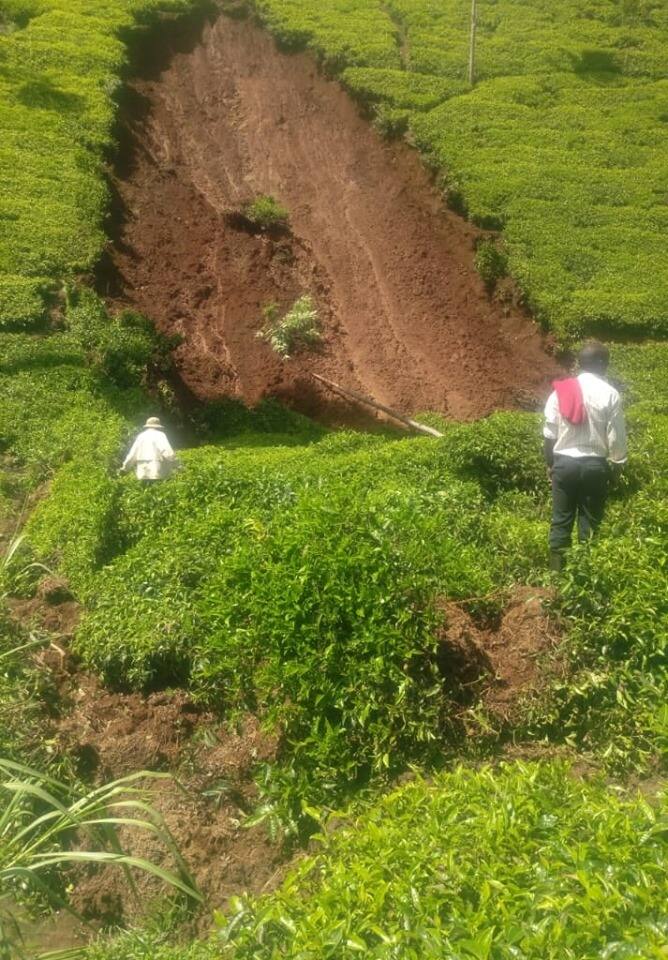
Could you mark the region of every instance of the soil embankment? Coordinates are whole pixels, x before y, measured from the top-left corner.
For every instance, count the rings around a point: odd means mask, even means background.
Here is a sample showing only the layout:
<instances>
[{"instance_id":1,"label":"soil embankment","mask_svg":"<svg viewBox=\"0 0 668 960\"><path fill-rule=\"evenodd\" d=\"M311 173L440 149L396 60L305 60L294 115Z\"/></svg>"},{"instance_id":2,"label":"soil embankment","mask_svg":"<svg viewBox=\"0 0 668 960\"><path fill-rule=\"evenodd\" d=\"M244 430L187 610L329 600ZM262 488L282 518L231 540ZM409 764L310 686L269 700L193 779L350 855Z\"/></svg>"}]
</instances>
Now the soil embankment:
<instances>
[{"instance_id":1,"label":"soil embankment","mask_svg":"<svg viewBox=\"0 0 668 960\"><path fill-rule=\"evenodd\" d=\"M445 208L417 154L404 144L385 144L337 83L322 78L310 56L279 53L269 35L251 23L218 18L191 45L182 43L162 65L134 81L124 116L123 150L114 181L118 204L117 236L111 255L113 268L106 292L118 304L129 304L148 315L162 331L185 338L176 353L180 376L193 393L204 400L233 395L251 404L272 394L310 415L326 416L335 402L309 379L313 370L404 412L432 409L456 418L471 418L541 397L556 367L537 328L515 304L491 301L473 265L476 229ZM273 300L286 307L305 292L313 295L320 307L324 336L321 348L283 362L256 335L262 323L262 307ZM231 215L258 194L272 194L290 211L291 233L273 237L244 230Z\"/></svg>"}]
</instances>

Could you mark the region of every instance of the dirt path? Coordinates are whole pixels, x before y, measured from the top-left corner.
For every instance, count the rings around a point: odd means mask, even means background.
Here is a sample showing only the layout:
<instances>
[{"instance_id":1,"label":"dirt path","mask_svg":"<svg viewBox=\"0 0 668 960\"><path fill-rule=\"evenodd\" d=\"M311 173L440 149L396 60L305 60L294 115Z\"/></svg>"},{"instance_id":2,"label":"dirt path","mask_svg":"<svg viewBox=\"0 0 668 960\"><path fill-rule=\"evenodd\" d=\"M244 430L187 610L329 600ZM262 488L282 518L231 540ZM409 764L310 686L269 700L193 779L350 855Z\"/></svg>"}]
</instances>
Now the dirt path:
<instances>
[{"instance_id":1,"label":"dirt path","mask_svg":"<svg viewBox=\"0 0 668 960\"><path fill-rule=\"evenodd\" d=\"M151 317L162 330L186 338L176 354L184 382L202 399L232 394L253 404L266 394L277 395L307 413L321 415L329 402L310 383L307 372L314 370L405 412L433 409L457 418L469 418L516 405L520 396L540 398L556 368L535 325L515 308L490 302L472 263L476 230L445 209L417 155L403 144L385 145L337 84L320 77L310 56L280 54L267 34L250 23L219 18L188 52L176 52L160 75L136 81L134 104L125 117L127 144L115 184L122 213L118 239L112 254L117 286L111 298L131 303ZM313 293L320 307L325 335L321 350L283 363L256 337L263 305L272 300L288 306L303 292ZM226 215L261 192L274 195L289 209L293 236L273 239L232 227Z\"/></svg>"}]
</instances>

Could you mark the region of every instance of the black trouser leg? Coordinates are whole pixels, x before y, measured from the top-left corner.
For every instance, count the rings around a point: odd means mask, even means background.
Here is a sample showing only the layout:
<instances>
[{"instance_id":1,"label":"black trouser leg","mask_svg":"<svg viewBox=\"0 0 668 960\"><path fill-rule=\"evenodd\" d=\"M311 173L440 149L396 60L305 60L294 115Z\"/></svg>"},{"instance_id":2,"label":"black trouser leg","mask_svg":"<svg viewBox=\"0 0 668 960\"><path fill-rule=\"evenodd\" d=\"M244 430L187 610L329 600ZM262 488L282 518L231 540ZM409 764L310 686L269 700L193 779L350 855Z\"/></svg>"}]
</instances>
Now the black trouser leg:
<instances>
[{"instance_id":1,"label":"black trouser leg","mask_svg":"<svg viewBox=\"0 0 668 960\"><path fill-rule=\"evenodd\" d=\"M551 551L562 551L570 545L572 532L578 504L578 491L579 469L577 460L569 457L555 456L552 472L552 518L549 539L549 547Z\"/></svg>"},{"instance_id":2,"label":"black trouser leg","mask_svg":"<svg viewBox=\"0 0 668 960\"><path fill-rule=\"evenodd\" d=\"M608 489L608 468L605 459L596 457L576 458L556 455L554 459L552 478L553 506L549 545L551 551L562 551L570 545L572 531L576 515L578 516L578 532L580 541L586 541L596 532L603 518Z\"/></svg>"},{"instance_id":3,"label":"black trouser leg","mask_svg":"<svg viewBox=\"0 0 668 960\"><path fill-rule=\"evenodd\" d=\"M607 463L601 458L587 458L582 462L579 487L578 506L578 526L579 540L583 542L591 538L599 527L603 517L607 498L609 473Z\"/></svg>"}]
</instances>

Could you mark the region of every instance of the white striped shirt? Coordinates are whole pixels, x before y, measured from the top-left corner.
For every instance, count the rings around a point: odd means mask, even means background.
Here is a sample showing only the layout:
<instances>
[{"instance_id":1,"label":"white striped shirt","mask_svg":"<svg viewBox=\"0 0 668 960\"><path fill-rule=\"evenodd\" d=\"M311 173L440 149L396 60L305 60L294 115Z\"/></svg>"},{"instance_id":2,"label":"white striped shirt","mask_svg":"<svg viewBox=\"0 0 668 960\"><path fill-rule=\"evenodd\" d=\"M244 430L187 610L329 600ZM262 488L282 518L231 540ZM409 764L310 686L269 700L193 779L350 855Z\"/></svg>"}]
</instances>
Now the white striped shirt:
<instances>
[{"instance_id":1,"label":"white striped shirt","mask_svg":"<svg viewBox=\"0 0 668 960\"><path fill-rule=\"evenodd\" d=\"M555 441L554 454L572 457L602 457L618 463L624 462L627 458L626 431L620 395L607 381L589 372L581 372L577 378L581 386L586 414L585 422L577 425L571 423L560 415L556 391L552 392L547 401L544 412L545 418L543 433L544 437Z\"/></svg>"}]
</instances>

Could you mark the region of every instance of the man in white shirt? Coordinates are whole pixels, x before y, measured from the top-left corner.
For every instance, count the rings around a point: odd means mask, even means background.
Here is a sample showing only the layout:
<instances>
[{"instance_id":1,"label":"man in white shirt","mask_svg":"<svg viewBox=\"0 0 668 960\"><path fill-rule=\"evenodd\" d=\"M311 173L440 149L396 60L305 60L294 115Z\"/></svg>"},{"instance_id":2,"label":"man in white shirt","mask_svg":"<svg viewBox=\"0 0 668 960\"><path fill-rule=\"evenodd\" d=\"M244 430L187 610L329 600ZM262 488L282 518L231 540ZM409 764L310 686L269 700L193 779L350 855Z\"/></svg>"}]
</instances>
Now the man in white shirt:
<instances>
[{"instance_id":1,"label":"man in white shirt","mask_svg":"<svg viewBox=\"0 0 668 960\"><path fill-rule=\"evenodd\" d=\"M624 464L627 458L625 423L619 393L604 379L609 363L609 352L603 344L592 342L583 347L579 355L580 372L577 378L556 382L554 391L547 400L543 432L545 457L552 483L553 509L549 541L551 569L558 571L562 569L564 552L570 544L573 526L577 515L579 539L584 542L593 535L602 520L607 496L610 473Z\"/></svg>"},{"instance_id":2,"label":"man in white shirt","mask_svg":"<svg viewBox=\"0 0 668 960\"><path fill-rule=\"evenodd\" d=\"M137 478L144 481L152 481L162 479L169 475L176 461L175 454L167 438L159 418L151 417L146 422L144 429L136 438L120 470L125 471L135 465Z\"/></svg>"}]
</instances>

